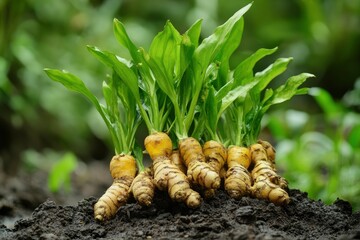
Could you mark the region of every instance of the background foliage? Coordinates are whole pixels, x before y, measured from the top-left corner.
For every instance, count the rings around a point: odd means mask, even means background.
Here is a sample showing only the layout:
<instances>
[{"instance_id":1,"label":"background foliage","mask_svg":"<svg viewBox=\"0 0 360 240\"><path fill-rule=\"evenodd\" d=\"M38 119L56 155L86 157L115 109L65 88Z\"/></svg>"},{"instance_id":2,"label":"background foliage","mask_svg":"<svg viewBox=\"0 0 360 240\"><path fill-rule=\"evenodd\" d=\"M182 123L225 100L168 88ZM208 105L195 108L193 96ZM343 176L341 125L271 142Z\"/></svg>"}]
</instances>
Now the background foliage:
<instances>
[{"instance_id":1,"label":"background foliage","mask_svg":"<svg viewBox=\"0 0 360 240\"><path fill-rule=\"evenodd\" d=\"M106 129L96 112L85 99L65 90L49 80L43 71L44 67L66 69L84 79L93 92L101 93L98 87L108 72L86 50L86 45L92 45L115 52L119 55L129 57L127 52L117 44L112 31L112 21L114 16L123 22L137 45L147 48L154 35L162 29L167 18L181 31L187 29L196 19L203 18L203 35L207 36L237 10L251 1L195 0L180 1L172 0L123 0L68 0L58 1L22 0L16 1L0 0L0 162L3 170L13 175L20 169L37 169L46 166L51 174L56 166L72 153L71 167L83 165L75 165L75 156L85 163L94 160L103 160L106 165L113 151ZM279 0L255 0L252 8L245 16L245 28L242 43L234 59L234 64L260 48L280 47L275 55L257 65L260 70L278 57L291 57L295 58L282 78L302 72L311 72L317 76L308 82L309 87L315 87L309 96L299 96L289 103L273 109L264 121L263 138L272 142L277 147L279 171L289 180L291 188L298 188L309 193L310 198L323 200L330 203L339 197L350 201L356 209L360 209L360 151L360 79L360 27L360 1L346 0L299 0L295 1Z\"/></svg>"}]
</instances>

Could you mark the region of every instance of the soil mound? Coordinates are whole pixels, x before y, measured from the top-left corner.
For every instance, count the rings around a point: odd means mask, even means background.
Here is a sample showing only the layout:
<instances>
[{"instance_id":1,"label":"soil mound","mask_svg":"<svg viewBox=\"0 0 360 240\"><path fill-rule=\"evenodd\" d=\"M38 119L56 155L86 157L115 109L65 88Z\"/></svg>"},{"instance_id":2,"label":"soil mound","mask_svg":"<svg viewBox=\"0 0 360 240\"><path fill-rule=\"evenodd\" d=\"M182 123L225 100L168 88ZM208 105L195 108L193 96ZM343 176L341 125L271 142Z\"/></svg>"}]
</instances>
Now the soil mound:
<instances>
[{"instance_id":1,"label":"soil mound","mask_svg":"<svg viewBox=\"0 0 360 240\"><path fill-rule=\"evenodd\" d=\"M7 239L360 239L360 212L352 213L351 205L347 202L339 199L331 205L326 205L320 201L309 200L306 193L296 190L290 190L291 201L289 205L282 207L261 200L245 197L240 200L231 199L225 192L219 190L214 198L204 201L199 209L189 209L184 205L172 202L165 193L161 192L156 193L153 205L147 208L141 207L133 201L120 209L113 220L103 223L96 222L93 217L93 206L97 199L92 197L79 201L76 206L67 206L57 205L54 201L48 200L35 209L31 217L18 220L12 229L0 224L0 239Z\"/></svg>"}]
</instances>

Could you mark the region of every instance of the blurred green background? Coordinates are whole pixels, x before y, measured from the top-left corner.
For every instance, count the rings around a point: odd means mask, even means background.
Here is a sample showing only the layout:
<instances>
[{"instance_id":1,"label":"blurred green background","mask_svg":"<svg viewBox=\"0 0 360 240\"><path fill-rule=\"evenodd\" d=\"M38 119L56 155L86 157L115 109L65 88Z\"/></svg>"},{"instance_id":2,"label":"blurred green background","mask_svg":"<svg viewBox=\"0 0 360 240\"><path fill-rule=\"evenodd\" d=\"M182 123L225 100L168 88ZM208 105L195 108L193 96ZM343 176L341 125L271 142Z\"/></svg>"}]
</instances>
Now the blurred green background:
<instances>
[{"instance_id":1,"label":"blurred green background","mask_svg":"<svg viewBox=\"0 0 360 240\"><path fill-rule=\"evenodd\" d=\"M84 165L73 163L77 161L87 164L92 161L101 161L107 165L113 150L107 131L97 113L86 100L49 80L42 70L46 67L68 70L82 78L95 93L100 93L102 81L107 73L105 68L87 52L85 45L93 45L112 51L121 56L128 57L128 53L116 43L112 30L112 21L115 17L124 23L131 37L139 46L148 47L152 39L163 27L168 18L181 33L197 19L203 18L203 37L207 36L235 12L251 1L199 0L123 0L46 0L0 0L0 164L2 171L8 175L16 175L20 170L33 171L40 169L50 171L64 159L67 173ZM289 181L290 187L308 192L310 198L332 203L337 197L350 201L356 211L360 209L360 101L360 1L356 0L273 0L255 0L253 6L245 16L245 29L241 45L233 59L234 65L259 48L279 47L277 53L265 59L256 66L259 71L279 57L294 57L286 73L277 80L282 81L289 76L304 72L314 73L317 77L308 81L307 86L312 87L309 96L298 96L292 101L271 110L264 120L263 138L273 143L277 150L278 171Z\"/></svg>"}]
</instances>

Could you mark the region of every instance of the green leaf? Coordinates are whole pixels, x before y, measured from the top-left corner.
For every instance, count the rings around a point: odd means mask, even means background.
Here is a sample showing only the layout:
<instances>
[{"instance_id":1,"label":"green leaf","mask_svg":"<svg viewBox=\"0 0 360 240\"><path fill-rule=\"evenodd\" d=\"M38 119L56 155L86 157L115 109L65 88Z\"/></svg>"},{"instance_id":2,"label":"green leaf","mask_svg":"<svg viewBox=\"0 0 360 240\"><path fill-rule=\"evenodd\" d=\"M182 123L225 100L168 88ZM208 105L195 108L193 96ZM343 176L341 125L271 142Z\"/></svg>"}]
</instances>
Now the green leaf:
<instances>
[{"instance_id":1,"label":"green leaf","mask_svg":"<svg viewBox=\"0 0 360 240\"><path fill-rule=\"evenodd\" d=\"M120 100L124 108L124 112L126 113L127 117L128 118L126 118L129 123L133 123L135 118L136 118L137 113L136 108L136 100L133 95L132 93L127 86L117 74L115 71L112 75L112 84L117 96Z\"/></svg>"},{"instance_id":2,"label":"green leaf","mask_svg":"<svg viewBox=\"0 0 360 240\"><path fill-rule=\"evenodd\" d=\"M126 84L132 93L137 102L140 102L140 97L138 84L138 80L137 76L125 60L118 57L112 53L98 49L97 47L88 46L88 50L101 62L115 70L115 71L119 76L122 81Z\"/></svg>"},{"instance_id":3,"label":"green leaf","mask_svg":"<svg viewBox=\"0 0 360 240\"><path fill-rule=\"evenodd\" d=\"M173 83L168 79L166 73L164 72L164 68L158 65L157 61L150 56L143 50L142 49L142 53L146 62L151 70L155 78L158 85L163 92L169 97L171 101L175 104L177 100L177 97Z\"/></svg>"},{"instance_id":4,"label":"green leaf","mask_svg":"<svg viewBox=\"0 0 360 240\"><path fill-rule=\"evenodd\" d=\"M360 124L352 127L348 135L348 139L349 143L352 147L354 149L359 149L360 145Z\"/></svg>"},{"instance_id":5,"label":"green leaf","mask_svg":"<svg viewBox=\"0 0 360 240\"><path fill-rule=\"evenodd\" d=\"M218 118L220 118L220 115L236 100L240 102L241 102L245 101L246 97L249 92L258 82L259 81L254 81L244 85L242 85L238 86L227 93L223 98L222 100L218 99L218 101L221 101L221 105L220 109L218 113Z\"/></svg>"},{"instance_id":6,"label":"green leaf","mask_svg":"<svg viewBox=\"0 0 360 240\"><path fill-rule=\"evenodd\" d=\"M241 62L235 69L233 73L233 76L230 81L229 81L221 87L217 93L218 96L222 98L226 95L226 93L236 86L238 86L242 84L245 84L253 80L254 76L253 75L253 70L256 63L264 57L273 53L278 49L276 48L272 48L274 49L260 49L258 50L253 54Z\"/></svg>"},{"instance_id":7,"label":"green leaf","mask_svg":"<svg viewBox=\"0 0 360 240\"><path fill-rule=\"evenodd\" d=\"M139 48L135 46L135 45L129 37L126 31L124 26L119 20L115 19L114 20L114 25L113 23L114 33L116 38L120 44L127 48L131 56L143 79L144 83L147 87L146 90L150 93L148 94L153 95L154 88L153 85L153 81L151 74L150 69L148 69L146 65L146 61L144 60L141 51L143 51Z\"/></svg>"},{"instance_id":8,"label":"green leaf","mask_svg":"<svg viewBox=\"0 0 360 240\"><path fill-rule=\"evenodd\" d=\"M191 43L195 48L197 48L199 44L199 40L201 32L201 27L202 21L203 20L199 19L186 31L184 35L188 36Z\"/></svg>"},{"instance_id":9,"label":"green leaf","mask_svg":"<svg viewBox=\"0 0 360 240\"><path fill-rule=\"evenodd\" d=\"M117 108L117 101L116 94L114 97L114 93L113 91L108 84L104 81L103 80L103 84L102 88L104 97L106 102L107 108L107 113L109 116L110 120L112 123L116 122L117 118L115 112Z\"/></svg>"},{"instance_id":10,"label":"green leaf","mask_svg":"<svg viewBox=\"0 0 360 240\"><path fill-rule=\"evenodd\" d=\"M288 63L293 59L291 58L279 58L272 64L264 70L261 72L255 74L255 79L259 79L259 84L254 88L255 94L257 94L267 87L270 82L276 77L285 71L287 68Z\"/></svg>"},{"instance_id":11,"label":"green leaf","mask_svg":"<svg viewBox=\"0 0 360 240\"><path fill-rule=\"evenodd\" d=\"M76 169L77 165L77 159L75 155L71 153L66 153L55 163L51 170L49 174L48 181L48 186L51 192L58 192L61 188L63 186L65 191L69 192L71 187L71 173Z\"/></svg>"},{"instance_id":12,"label":"green leaf","mask_svg":"<svg viewBox=\"0 0 360 240\"><path fill-rule=\"evenodd\" d=\"M209 90L208 91L207 98L205 104L205 112L206 112L205 116L207 119L206 123L208 124L210 130L213 137L213 139L216 132L216 131L218 119L218 102L216 101L215 94L215 90L213 86L210 86Z\"/></svg>"},{"instance_id":13,"label":"green leaf","mask_svg":"<svg viewBox=\"0 0 360 240\"><path fill-rule=\"evenodd\" d=\"M180 62L179 66L177 70L177 80L180 80L181 80L184 73L188 67L191 62L195 49L198 47L199 43L199 39L201 31L201 26L202 20L197 20L182 36L181 35L182 39L180 46ZM188 93L189 92L190 88L186 88ZM179 87L179 81L176 86Z\"/></svg>"},{"instance_id":14,"label":"green leaf","mask_svg":"<svg viewBox=\"0 0 360 240\"><path fill-rule=\"evenodd\" d=\"M230 70L229 64L229 60L231 56L238 47L241 41L242 37L243 30L244 24L243 18L241 18L234 26L229 36L224 43L223 47L222 48L219 52L215 59L220 62L219 75L218 79L215 84L216 84L216 89L218 89L222 87L228 81L228 77Z\"/></svg>"},{"instance_id":15,"label":"green leaf","mask_svg":"<svg viewBox=\"0 0 360 240\"><path fill-rule=\"evenodd\" d=\"M273 89L269 88L267 89L265 89L265 93L261 102L261 105L265 105L265 103L271 99L273 97L274 93Z\"/></svg>"},{"instance_id":16,"label":"green leaf","mask_svg":"<svg viewBox=\"0 0 360 240\"><path fill-rule=\"evenodd\" d=\"M172 103L174 108L175 113L175 120L179 123L176 125L177 131L175 132L179 133L184 134L184 124L182 120L184 118L182 113L178 105L178 96L175 90L175 87L172 81L170 81L166 74L161 66L157 63L155 59L151 58L151 56L144 51L146 50L141 49L141 52L148 68L151 69L151 72L156 81L157 86L162 90L163 95L168 97ZM157 117L160 113L158 112L156 117L154 114L153 121L157 121L158 124L154 124L157 131L160 131L159 126L163 123L167 113L163 112L165 115ZM157 93L155 99L150 98L149 101L153 100L158 101L162 98L161 94ZM156 106L152 105L152 109L154 112L159 110L159 106L156 101Z\"/></svg>"},{"instance_id":17,"label":"green leaf","mask_svg":"<svg viewBox=\"0 0 360 240\"><path fill-rule=\"evenodd\" d=\"M238 65L234 71L234 81L237 82L246 83L248 82L244 80L248 80L252 79L253 75L253 70L257 62L266 56L271 54L275 52L278 48L269 49L265 49L263 48L258 50L253 54L244 60Z\"/></svg>"},{"instance_id":18,"label":"green leaf","mask_svg":"<svg viewBox=\"0 0 360 240\"><path fill-rule=\"evenodd\" d=\"M81 94L90 100L100 114L107 125L109 128L109 122L107 117L97 99L95 95L90 92L90 91L85 85L81 79L70 73L65 71L61 71L56 69L49 69L47 68L43 70L45 71L45 72L49 77L52 80L60 83L70 90Z\"/></svg>"},{"instance_id":19,"label":"green leaf","mask_svg":"<svg viewBox=\"0 0 360 240\"><path fill-rule=\"evenodd\" d=\"M165 75L167 79L167 81L172 82L175 78L175 69L176 67L180 68L179 64L180 56L180 45L182 38L178 31L174 28L170 21L167 21L163 31L157 34L157 35L153 40L150 47L149 54L151 58L155 61Z\"/></svg>"},{"instance_id":20,"label":"green leaf","mask_svg":"<svg viewBox=\"0 0 360 240\"><path fill-rule=\"evenodd\" d=\"M236 29L237 24L242 24L241 19L244 14L248 11L252 4L249 4L244 7L238 11L229 19L222 25L216 28L213 34L206 38L202 42L195 51L192 63L190 69L191 74L189 76L194 83L194 87L192 89L192 96L191 103L189 108L185 125L189 128L193 119L196 105L198 100L199 94L201 90L204 83L204 75L209 64L214 61L215 58L225 46L232 33Z\"/></svg>"},{"instance_id":21,"label":"green leaf","mask_svg":"<svg viewBox=\"0 0 360 240\"><path fill-rule=\"evenodd\" d=\"M196 53L198 64L200 64L201 68L206 68L207 65L214 60L214 59L219 53L222 50L226 47L226 43L228 43L228 40L233 37L233 31L239 29L238 26L243 24L241 19L244 14L248 11L252 4L249 4L237 11L237 12L222 25L216 28L213 34L203 40L203 41L196 50Z\"/></svg>"},{"instance_id":22,"label":"green leaf","mask_svg":"<svg viewBox=\"0 0 360 240\"><path fill-rule=\"evenodd\" d=\"M60 83L64 85L68 89L75 92L80 93L93 103L94 106L101 116L107 127L110 134L112 138L116 153L120 153L123 150L120 143L119 138L120 137L117 130L112 123L114 119L114 115L110 116L108 109L101 105L95 95L93 95L90 91L80 79L74 75L68 72L54 69L43 69L46 73L52 80Z\"/></svg>"},{"instance_id":23,"label":"green leaf","mask_svg":"<svg viewBox=\"0 0 360 240\"><path fill-rule=\"evenodd\" d=\"M93 101L95 98L96 102L97 102L96 98L85 85L83 81L74 75L66 71L62 71L54 69L46 69L48 68L44 69L45 73L54 81L59 82L65 86L68 89L82 94L88 98Z\"/></svg>"},{"instance_id":24,"label":"green leaf","mask_svg":"<svg viewBox=\"0 0 360 240\"><path fill-rule=\"evenodd\" d=\"M131 56L136 63L140 63L141 62L139 58L139 53L138 49L133 42L132 42L127 33L124 26L119 20L115 19L114 18L113 24L113 28L115 36L115 37L120 44L126 48L127 48L130 53Z\"/></svg>"},{"instance_id":25,"label":"green leaf","mask_svg":"<svg viewBox=\"0 0 360 240\"><path fill-rule=\"evenodd\" d=\"M291 99L294 96L300 94L305 93L308 91L302 91L305 89L297 89L310 77L314 77L314 75L307 73L303 73L296 76L293 76L288 79L285 84L281 86L274 91L274 95L272 100L271 103L272 105L281 103Z\"/></svg>"},{"instance_id":26,"label":"green leaf","mask_svg":"<svg viewBox=\"0 0 360 240\"><path fill-rule=\"evenodd\" d=\"M185 35L182 36L182 41L180 45L180 50L179 63L177 64L175 78L175 82L177 86L179 85L180 81L182 78L184 73L190 64L195 50L195 45L191 42L189 36Z\"/></svg>"},{"instance_id":27,"label":"green leaf","mask_svg":"<svg viewBox=\"0 0 360 240\"><path fill-rule=\"evenodd\" d=\"M133 42L132 42L127 33L124 26L119 20L115 19L114 18L114 23L113 25L115 36L119 43L128 49L133 60L146 86L146 90L152 97L154 94L155 89L154 84L154 80L152 77L150 69L147 67L146 62L144 58L142 53L143 49L139 48L137 48Z\"/></svg>"},{"instance_id":28,"label":"green leaf","mask_svg":"<svg viewBox=\"0 0 360 240\"><path fill-rule=\"evenodd\" d=\"M332 98L331 94L324 89L315 87L314 87L309 90L309 94L314 97L316 101L328 117L338 113L342 111L342 110L338 103L337 104L333 98Z\"/></svg>"}]
</instances>

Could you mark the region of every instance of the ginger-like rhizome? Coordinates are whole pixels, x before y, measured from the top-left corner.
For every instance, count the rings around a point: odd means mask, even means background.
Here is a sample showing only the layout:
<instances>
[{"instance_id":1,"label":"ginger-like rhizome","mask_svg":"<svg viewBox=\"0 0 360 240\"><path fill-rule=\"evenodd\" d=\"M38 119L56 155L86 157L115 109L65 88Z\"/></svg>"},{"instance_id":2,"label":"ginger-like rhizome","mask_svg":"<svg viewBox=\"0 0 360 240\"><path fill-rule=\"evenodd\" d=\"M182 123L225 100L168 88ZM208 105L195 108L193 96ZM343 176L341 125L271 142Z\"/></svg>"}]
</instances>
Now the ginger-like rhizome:
<instances>
[{"instance_id":1,"label":"ginger-like rhizome","mask_svg":"<svg viewBox=\"0 0 360 240\"><path fill-rule=\"evenodd\" d=\"M112 218L120 207L126 203L131 193L140 206L150 206L155 193L155 187L161 191L167 191L170 197L174 201L183 203L190 208L198 208L202 200L201 194L205 199L216 196L216 189L223 188L233 199L240 199L244 197L250 197L267 200L277 205L283 205L288 204L290 200L287 190L287 181L276 173L275 164L275 150L269 142L260 141L248 147L232 146L225 148L221 143L214 141L206 141L202 147L195 138L187 138L179 143L179 150L173 150L172 140L165 132L156 132L146 137L145 142L145 147L152 160L152 166L135 175L136 168L134 157L127 155L117 155L111 161L110 166L111 174L114 179L114 183L99 200L94 207L96 220L107 220ZM222 169L226 174L221 174Z\"/></svg>"}]
</instances>

